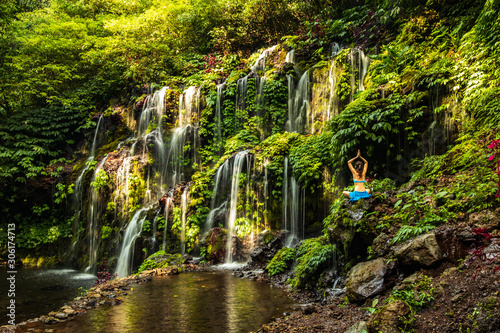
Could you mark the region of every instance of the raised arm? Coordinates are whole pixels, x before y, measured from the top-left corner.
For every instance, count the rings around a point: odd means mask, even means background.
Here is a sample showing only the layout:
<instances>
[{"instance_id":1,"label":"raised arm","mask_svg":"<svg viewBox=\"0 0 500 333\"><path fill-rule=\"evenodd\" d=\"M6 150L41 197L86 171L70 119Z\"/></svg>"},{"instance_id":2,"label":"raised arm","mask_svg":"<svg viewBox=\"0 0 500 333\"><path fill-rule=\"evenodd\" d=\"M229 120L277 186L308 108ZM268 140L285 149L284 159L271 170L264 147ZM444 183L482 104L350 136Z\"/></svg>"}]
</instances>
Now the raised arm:
<instances>
[{"instance_id":1,"label":"raised arm","mask_svg":"<svg viewBox=\"0 0 500 333\"><path fill-rule=\"evenodd\" d=\"M359 149L358 152L359 156L358 156L364 163L363 173L363 177L365 177L368 167L368 161L361 156L359 152Z\"/></svg>"},{"instance_id":2,"label":"raised arm","mask_svg":"<svg viewBox=\"0 0 500 333\"><path fill-rule=\"evenodd\" d=\"M354 175L356 172L352 164L353 161L359 157L360 157L360 150L358 150L358 152L357 156L354 157L347 162L348 164L348 166L350 170Z\"/></svg>"}]
</instances>

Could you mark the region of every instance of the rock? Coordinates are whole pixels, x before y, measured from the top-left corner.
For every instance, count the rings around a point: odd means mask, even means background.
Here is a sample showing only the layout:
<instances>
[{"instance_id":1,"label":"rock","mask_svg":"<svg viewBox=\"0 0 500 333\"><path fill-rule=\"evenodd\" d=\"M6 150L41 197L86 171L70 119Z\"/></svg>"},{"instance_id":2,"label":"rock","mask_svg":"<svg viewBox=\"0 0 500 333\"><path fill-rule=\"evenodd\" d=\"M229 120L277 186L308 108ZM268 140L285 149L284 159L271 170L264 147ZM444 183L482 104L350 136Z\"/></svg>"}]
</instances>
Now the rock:
<instances>
[{"instance_id":1,"label":"rock","mask_svg":"<svg viewBox=\"0 0 500 333\"><path fill-rule=\"evenodd\" d=\"M397 258L403 266L411 267L414 271L422 267L428 267L432 266L441 260L443 255L436 238L435 234L431 233L418 237L405 243L395 250L395 254Z\"/></svg>"},{"instance_id":2,"label":"rock","mask_svg":"<svg viewBox=\"0 0 500 333\"><path fill-rule=\"evenodd\" d=\"M368 332L377 332L381 331L385 333L400 333L401 331L398 327L404 327L402 322L400 318L405 316L410 313L410 307L404 302L400 300L395 301L390 303L382 308L381 311L371 317L370 318L366 325L367 325Z\"/></svg>"},{"instance_id":3,"label":"rock","mask_svg":"<svg viewBox=\"0 0 500 333\"><path fill-rule=\"evenodd\" d=\"M486 229L486 232L490 232L495 229L499 227L500 221L499 217L489 210L484 210L480 212L469 214L469 221L468 221L470 225L476 228L482 228Z\"/></svg>"},{"instance_id":4,"label":"rock","mask_svg":"<svg viewBox=\"0 0 500 333\"><path fill-rule=\"evenodd\" d=\"M372 245L372 249L377 255L378 256L383 256L387 254L389 250L390 246L391 239L387 234L383 233L380 234L380 235L375 238Z\"/></svg>"},{"instance_id":5,"label":"rock","mask_svg":"<svg viewBox=\"0 0 500 333\"><path fill-rule=\"evenodd\" d=\"M367 328L366 321L360 321L358 322L352 326L347 330L343 333L361 333L366 332Z\"/></svg>"},{"instance_id":6,"label":"rock","mask_svg":"<svg viewBox=\"0 0 500 333\"><path fill-rule=\"evenodd\" d=\"M76 315L77 313L74 309L70 308L71 309L65 309L64 312L66 315L71 316Z\"/></svg>"},{"instance_id":7,"label":"rock","mask_svg":"<svg viewBox=\"0 0 500 333\"><path fill-rule=\"evenodd\" d=\"M346 282L346 294L351 302L362 302L370 297L378 294L384 290L384 282L385 276L388 270L383 257L375 260L366 262L359 263L351 269L349 276Z\"/></svg>"},{"instance_id":8,"label":"rock","mask_svg":"<svg viewBox=\"0 0 500 333\"><path fill-rule=\"evenodd\" d=\"M491 241L491 243L483 249L483 253L485 254L487 259L492 259L498 256L500 252L500 239L498 238L492 238Z\"/></svg>"},{"instance_id":9,"label":"rock","mask_svg":"<svg viewBox=\"0 0 500 333\"><path fill-rule=\"evenodd\" d=\"M305 315L309 315L313 313L317 312L317 310L316 306L312 305L313 304L308 304L310 305L305 306L303 310L303 311Z\"/></svg>"},{"instance_id":10,"label":"rock","mask_svg":"<svg viewBox=\"0 0 500 333\"><path fill-rule=\"evenodd\" d=\"M55 318L60 319L67 319L68 317L68 315L67 314L63 312L60 312L56 314L55 317Z\"/></svg>"}]
</instances>

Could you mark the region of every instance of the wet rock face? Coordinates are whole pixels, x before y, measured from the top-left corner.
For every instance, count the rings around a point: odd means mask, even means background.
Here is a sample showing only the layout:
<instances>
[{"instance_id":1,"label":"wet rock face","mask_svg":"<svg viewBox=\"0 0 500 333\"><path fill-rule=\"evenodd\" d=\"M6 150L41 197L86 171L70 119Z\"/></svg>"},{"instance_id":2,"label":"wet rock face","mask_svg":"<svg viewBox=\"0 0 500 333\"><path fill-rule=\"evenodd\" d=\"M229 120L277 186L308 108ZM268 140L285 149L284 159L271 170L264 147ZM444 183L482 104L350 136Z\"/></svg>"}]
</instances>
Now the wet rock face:
<instances>
[{"instance_id":1,"label":"wet rock face","mask_svg":"<svg viewBox=\"0 0 500 333\"><path fill-rule=\"evenodd\" d=\"M220 263L224 262L226 255L226 241L227 232L221 228L217 227L210 230L206 236L202 244L204 246L206 246L207 251L206 256L206 260L215 263Z\"/></svg>"},{"instance_id":2,"label":"wet rock face","mask_svg":"<svg viewBox=\"0 0 500 333\"><path fill-rule=\"evenodd\" d=\"M422 267L430 267L438 263L443 257L442 252L438 244L435 234L431 233L416 238L404 244L395 250L395 254L401 265L408 267L411 267L412 270L416 270Z\"/></svg>"},{"instance_id":3,"label":"wet rock face","mask_svg":"<svg viewBox=\"0 0 500 333\"><path fill-rule=\"evenodd\" d=\"M368 332L373 333L379 332L381 331L385 333L398 333L402 331L398 327L405 327L401 320L402 317L407 316L410 312L410 308L405 302L398 300L395 301L390 303L386 306L382 308L382 310L375 315L370 318L367 324Z\"/></svg>"},{"instance_id":4,"label":"wet rock face","mask_svg":"<svg viewBox=\"0 0 500 333\"><path fill-rule=\"evenodd\" d=\"M377 236L373 242L372 246L372 250L376 253L377 256L382 256L386 255L389 251L390 247L391 237L384 233L382 233L378 236Z\"/></svg>"},{"instance_id":5,"label":"wet rock face","mask_svg":"<svg viewBox=\"0 0 500 333\"><path fill-rule=\"evenodd\" d=\"M270 232L265 232L259 236L259 245L254 249L250 255L251 259L251 267L264 267L267 265L268 261L272 259L277 252L283 247L283 243L281 237L277 237L277 236Z\"/></svg>"},{"instance_id":6,"label":"wet rock face","mask_svg":"<svg viewBox=\"0 0 500 333\"><path fill-rule=\"evenodd\" d=\"M385 285L385 279L388 272L388 268L383 257L375 260L366 262L359 263L351 269L349 276L346 282L346 294L351 302L363 302L368 298L383 292Z\"/></svg>"}]
</instances>

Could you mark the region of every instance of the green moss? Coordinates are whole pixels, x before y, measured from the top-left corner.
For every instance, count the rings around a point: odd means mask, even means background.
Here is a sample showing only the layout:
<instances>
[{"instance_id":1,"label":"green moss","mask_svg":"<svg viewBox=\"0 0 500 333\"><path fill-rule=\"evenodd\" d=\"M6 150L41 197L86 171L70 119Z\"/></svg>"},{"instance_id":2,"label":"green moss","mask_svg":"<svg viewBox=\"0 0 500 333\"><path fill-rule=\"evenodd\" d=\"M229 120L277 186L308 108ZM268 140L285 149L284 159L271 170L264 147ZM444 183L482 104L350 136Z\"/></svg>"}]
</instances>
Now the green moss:
<instances>
[{"instance_id":1,"label":"green moss","mask_svg":"<svg viewBox=\"0 0 500 333\"><path fill-rule=\"evenodd\" d=\"M141 273L142 271L168 267L171 266L178 266L182 265L182 255L178 253L172 254L168 254L163 251L158 251L147 258L141 265L138 270L138 273Z\"/></svg>"},{"instance_id":2,"label":"green moss","mask_svg":"<svg viewBox=\"0 0 500 333\"><path fill-rule=\"evenodd\" d=\"M283 272L289 269L295 258L296 253L296 249L284 247L278 251L268 264L267 263L266 270L268 271L269 277Z\"/></svg>"}]
</instances>

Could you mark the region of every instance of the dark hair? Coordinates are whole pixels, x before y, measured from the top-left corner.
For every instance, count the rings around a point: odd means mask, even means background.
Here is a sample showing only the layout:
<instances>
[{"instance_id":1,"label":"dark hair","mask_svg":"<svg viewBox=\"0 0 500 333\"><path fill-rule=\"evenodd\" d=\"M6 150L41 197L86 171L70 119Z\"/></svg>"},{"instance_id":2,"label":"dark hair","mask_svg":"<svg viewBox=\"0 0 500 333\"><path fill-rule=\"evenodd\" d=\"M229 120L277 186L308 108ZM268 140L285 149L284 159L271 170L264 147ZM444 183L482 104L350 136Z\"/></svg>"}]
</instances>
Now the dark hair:
<instances>
[{"instance_id":1,"label":"dark hair","mask_svg":"<svg viewBox=\"0 0 500 333\"><path fill-rule=\"evenodd\" d=\"M364 162L360 160L357 160L354 164L354 168L357 169L357 168L358 162L361 167L365 166L364 165Z\"/></svg>"}]
</instances>

